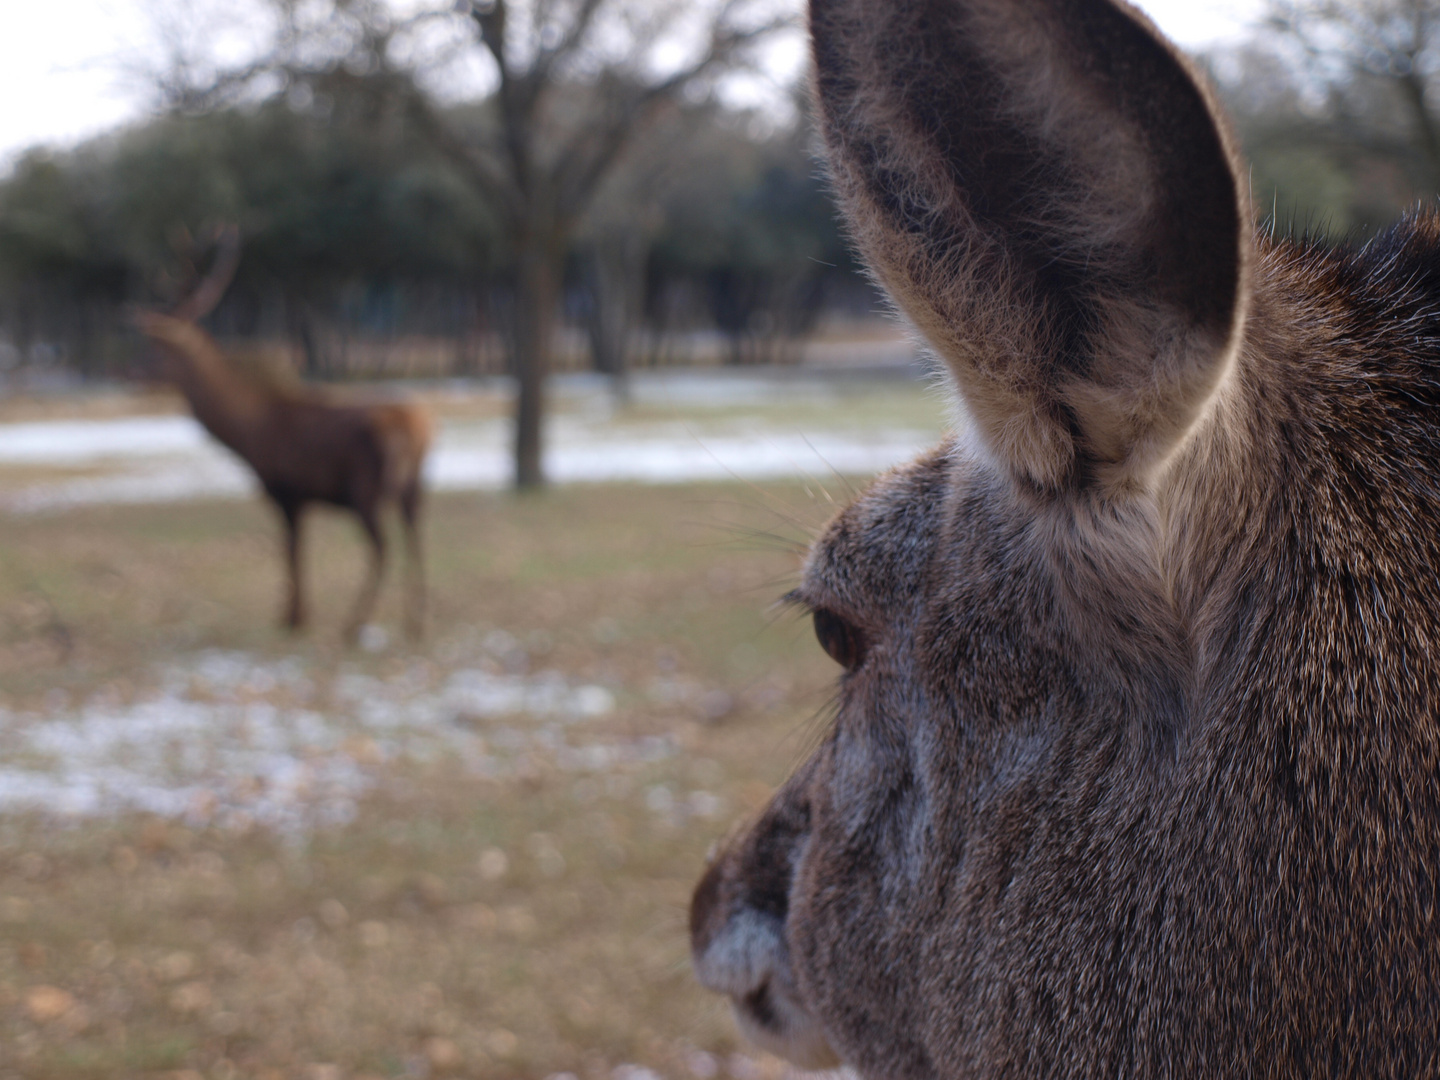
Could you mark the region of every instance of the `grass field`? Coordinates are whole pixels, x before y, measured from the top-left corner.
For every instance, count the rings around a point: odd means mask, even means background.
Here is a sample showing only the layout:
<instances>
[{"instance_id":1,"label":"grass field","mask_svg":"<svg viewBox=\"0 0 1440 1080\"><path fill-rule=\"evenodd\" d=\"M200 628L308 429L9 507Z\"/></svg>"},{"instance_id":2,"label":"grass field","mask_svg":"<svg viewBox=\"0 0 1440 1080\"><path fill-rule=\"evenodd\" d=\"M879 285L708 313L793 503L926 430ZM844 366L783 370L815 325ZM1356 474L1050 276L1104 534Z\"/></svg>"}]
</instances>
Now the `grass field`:
<instances>
[{"instance_id":1,"label":"grass field","mask_svg":"<svg viewBox=\"0 0 1440 1080\"><path fill-rule=\"evenodd\" d=\"M390 581L366 651L340 648L338 627L361 575L361 550L348 520L317 518L308 555L316 626L297 640L274 629L281 593L276 525L254 501L106 508L0 519L0 799L0 937L0 1077L488 1077L675 1078L757 1080L782 1068L738 1041L724 1005L695 986L687 961L686 904L709 844L763 800L820 732L835 672L800 619L772 603L795 580L799 546L835 509L816 485L567 488L532 497L472 494L437 497L430 505L431 628L420 647L398 640L399 588Z\"/></svg>"}]
</instances>

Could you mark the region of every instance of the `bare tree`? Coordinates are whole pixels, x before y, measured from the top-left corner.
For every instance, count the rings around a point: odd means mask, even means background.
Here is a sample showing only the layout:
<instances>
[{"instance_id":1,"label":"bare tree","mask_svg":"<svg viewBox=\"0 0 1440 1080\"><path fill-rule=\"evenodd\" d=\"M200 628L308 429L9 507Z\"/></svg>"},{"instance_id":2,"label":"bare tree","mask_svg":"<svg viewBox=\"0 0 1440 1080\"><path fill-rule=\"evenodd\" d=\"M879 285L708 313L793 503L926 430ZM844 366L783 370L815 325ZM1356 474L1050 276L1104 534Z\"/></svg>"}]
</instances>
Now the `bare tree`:
<instances>
[{"instance_id":1,"label":"bare tree","mask_svg":"<svg viewBox=\"0 0 1440 1080\"><path fill-rule=\"evenodd\" d=\"M325 94L338 80L372 87L378 107L399 109L489 202L503 222L513 263L515 302L513 364L519 387L515 431L515 482L524 489L544 483L541 454L544 395L566 259L573 240L601 188L634 140L677 100L704 98L723 76L755 61L755 46L795 21L792 13L772 0L455 0L453 5L422 7L401 17L385 0L325 0L321 4L271 0L271 43L260 61L196 80L186 77L205 66L172 60L164 90L171 101L193 107L228 100L246 92ZM463 109L446 103L447 74L467 70L489 91L481 108Z\"/></svg>"},{"instance_id":2,"label":"bare tree","mask_svg":"<svg viewBox=\"0 0 1440 1080\"><path fill-rule=\"evenodd\" d=\"M1440 190L1440 117L1437 113L1437 80L1440 76L1440 0L1269 0L1266 24L1296 46L1317 87L1327 94L1331 111L1353 141L1380 151L1414 158L1423 176L1416 177L1431 194ZM1376 106L1376 92L1400 106L1402 125L1397 133ZM1396 135L1404 145L1396 146Z\"/></svg>"},{"instance_id":3,"label":"bare tree","mask_svg":"<svg viewBox=\"0 0 1440 1080\"><path fill-rule=\"evenodd\" d=\"M635 138L621 166L611 170L589 207L574 244L585 287L585 326L595 371L608 376L615 399L622 403L629 400L629 367L645 305L646 272L652 248L666 221L666 199L693 169L706 169L708 153L703 138L713 130L714 114L707 108L667 108L665 117Z\"/></svg>"}]
</instances>

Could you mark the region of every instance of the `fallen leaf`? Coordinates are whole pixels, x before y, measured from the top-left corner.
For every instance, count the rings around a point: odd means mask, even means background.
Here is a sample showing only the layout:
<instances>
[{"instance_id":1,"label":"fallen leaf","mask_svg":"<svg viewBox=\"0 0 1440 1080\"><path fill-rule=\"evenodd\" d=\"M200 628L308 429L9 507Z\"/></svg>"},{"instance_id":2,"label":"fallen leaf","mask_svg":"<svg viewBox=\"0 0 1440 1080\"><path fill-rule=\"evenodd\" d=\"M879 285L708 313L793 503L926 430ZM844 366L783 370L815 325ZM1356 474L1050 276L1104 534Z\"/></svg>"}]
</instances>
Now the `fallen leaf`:
<instances>
[{"instance_id":1,"label":"fallen leaf","mask_svg":"<svg viewBox=\"0 0 1440 1080\"><path fill-rule=\"evenodd\" d=\"M458 1045L451 1039L440 1037L433 1037L425 1041L423 1048L424 1054L431 1067L439 1072L453 1070L461 1064L462 1056Z\"/></svg>"},{"instance_id":2,"label":"fallen leaf","mask_svg":"<svg viewBox=\"0 0 1440 1080\"><path fill-rule=\"evenodd\" d=\"M208 1008L214 999L209 984L198 980L182 984L172 993L169 999L170 1007L177 1012L188 1014L198 1013Z\"/></svg>"},{"instance_id":3,"label":"fallen leaf","mask_svg":"<svg viewBox=\"0 0 1440 1080\"><path fill-rule=\"evenodd\" d=\"M76 1006L76 1000L73 995L59 988L47 984L31 988L25 995L25 1009L31 1020L37 1023L46 1023L59 1019Z\"/></svg>"}]
</instances>

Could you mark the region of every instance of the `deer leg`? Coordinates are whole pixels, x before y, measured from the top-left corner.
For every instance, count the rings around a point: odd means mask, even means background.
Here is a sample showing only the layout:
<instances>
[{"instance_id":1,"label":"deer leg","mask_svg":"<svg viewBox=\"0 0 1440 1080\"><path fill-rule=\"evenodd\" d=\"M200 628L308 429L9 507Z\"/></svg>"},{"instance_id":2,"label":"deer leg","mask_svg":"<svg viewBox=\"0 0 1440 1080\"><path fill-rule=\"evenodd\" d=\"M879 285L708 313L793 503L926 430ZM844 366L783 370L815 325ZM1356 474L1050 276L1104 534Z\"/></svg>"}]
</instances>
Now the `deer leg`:
<instances>
[{"instance_id":1,"label":"deer leg","mask_svg":"<svg viewBox=\"0 0 1440 1080\"><path fill-rule=\"evenodd\" d=\"M421 490L418 474L400 495L400 507L405 533L407 564L406 628L408 636L418 641L423 635L426 604L426 586L418 524Z\"/></svg>"},{"instance_id":2,"label":"deer leg","mask_svg":"<svg viewBox=\"0 0 1440 1080\"><path fill-rule=\"evenodd\" d=\"M285 613L282 620L283 625L292 631L297 631L304 625L306 618L303 595L302 570L300 547L302 505L288 501L279 503L285 527L285 556L288 575L288 591Z\"/></svg>"},{"instance_id":3,"label":"deer leg","mask_svg":"<svg viewBox=\"0 0 1440 1080\"><path fill-rule=\"evenodd\" d=\"M346 626L345 637L347 642L354 643L373 610L384 571L386 552L385 538L380 527L375 506L356 511L371 546L372 558L369 577L361 590Z\"/></svg>"}]
</instances>

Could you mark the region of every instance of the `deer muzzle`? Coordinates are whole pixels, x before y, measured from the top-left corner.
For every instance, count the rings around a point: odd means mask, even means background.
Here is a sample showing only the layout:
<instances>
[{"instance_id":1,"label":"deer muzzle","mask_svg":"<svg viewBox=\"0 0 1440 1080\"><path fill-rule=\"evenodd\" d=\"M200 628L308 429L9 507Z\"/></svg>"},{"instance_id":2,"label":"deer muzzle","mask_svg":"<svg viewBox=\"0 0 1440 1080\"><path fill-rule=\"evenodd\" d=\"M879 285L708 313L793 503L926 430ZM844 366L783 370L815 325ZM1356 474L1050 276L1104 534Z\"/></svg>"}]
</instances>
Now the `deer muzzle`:
<instances>
[{"instance_id":1,"label":"deer muzzle","mask_svg":"<svg viewBox=\"0 0 1440 1080\"><path fill-rule=\"evenodd\" d=\"M741 1032L759 1047L806 1069L833 1067L841 1063L797 988L785 935L784 912L762 909L747 902L747 891L734 875L737 860L727 852L715 860L696 888L691 905L692 962L698 979L707 989L729 996Z\"/></svg>"}]
</instances>

